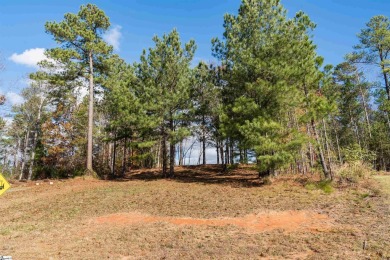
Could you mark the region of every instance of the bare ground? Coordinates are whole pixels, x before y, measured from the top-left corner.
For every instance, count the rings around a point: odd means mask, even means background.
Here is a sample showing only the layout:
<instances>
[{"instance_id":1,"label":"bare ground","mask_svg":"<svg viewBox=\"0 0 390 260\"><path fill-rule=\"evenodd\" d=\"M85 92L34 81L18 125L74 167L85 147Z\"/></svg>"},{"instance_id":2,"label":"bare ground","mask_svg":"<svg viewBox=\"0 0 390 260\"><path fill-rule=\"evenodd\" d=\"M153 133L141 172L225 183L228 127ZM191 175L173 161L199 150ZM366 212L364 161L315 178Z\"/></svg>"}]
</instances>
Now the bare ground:
<instances>
[{"instance_id":1,"label":"bare ground","mask_svg":"<svg viewBox=\"0 0 390 260\"><path fill-rule=\"evenodd\" d=\"M160 179L158 170L136 171L118 181L103 181L78 179L48 182L14 183L9 191L0 198L0 255L11 255L16 259L98 259L102 258L117 259L385 259L390 257L390 191L390 176L381 176L354 186L339 185L332 194L327 194L320 190L310 190L304 187L310 181L314 181L316 177L283 176L266 185L256 178L256 173L247 166L222 175L218 166L178 168L176 178L169 180Z\"/></svg>"}]
</instances>

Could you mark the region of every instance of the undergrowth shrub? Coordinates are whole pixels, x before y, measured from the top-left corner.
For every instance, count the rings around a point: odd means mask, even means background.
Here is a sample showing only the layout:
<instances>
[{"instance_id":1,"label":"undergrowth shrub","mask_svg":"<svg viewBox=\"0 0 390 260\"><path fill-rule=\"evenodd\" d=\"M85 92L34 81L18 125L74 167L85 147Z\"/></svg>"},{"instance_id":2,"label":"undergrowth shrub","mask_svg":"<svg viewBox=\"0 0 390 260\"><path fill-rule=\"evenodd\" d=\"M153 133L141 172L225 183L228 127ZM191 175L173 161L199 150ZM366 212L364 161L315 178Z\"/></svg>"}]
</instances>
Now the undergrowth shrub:
<instances>
[{"instance_id":1,"label":"undergrowth shrub","mask_svg":"<svg viewBox=\"0 0 390 260\"><path fill-rule=\"evenodd\" d=\"M227 166L227 170L230 171L235 170L239 168L239 164L237 163L233 163L235 164L230 164Z\"/></svg>"},{"instance_id":2,"label":"undergrowth shrub","mask_svg":"<svg viewBox=\"0 0 390 260\"><path fill-rule=\"evenodd\" d=\"M263 185L271 185L273 183L271 178L268 176L269 177L264 177L263 180Z\"/></svg>"},{"instance_id":3,"label":"undergrowth shrub","mask_svg":"<svg viewBox=\"0 0 390 260\"><path fill-rule=\"evenodd\" d=\"M372 166L367 163L365 163L361 161L354 161L346 163L345 163L341 166L336 169L335 168L336 177L337 177L342 181L346 181L356 183L360 181L358 180L366 179L370 176L374 174L375 174L375 172L372 167Z\"/></svg>"},{"instance_id":4,"label":"undergrowth shrub","mask_svg":"<svg viewBox=\"0 0 390 260\"><path fill-rule=\"evenodd\" d=\"M325 193L329 194L333 192L334 190L332 185L332 181L330 180L321 180L323 181L315 182L310 182L305 185L305 188L309 190L321 190Z\"/></svg>"}]
</instances>

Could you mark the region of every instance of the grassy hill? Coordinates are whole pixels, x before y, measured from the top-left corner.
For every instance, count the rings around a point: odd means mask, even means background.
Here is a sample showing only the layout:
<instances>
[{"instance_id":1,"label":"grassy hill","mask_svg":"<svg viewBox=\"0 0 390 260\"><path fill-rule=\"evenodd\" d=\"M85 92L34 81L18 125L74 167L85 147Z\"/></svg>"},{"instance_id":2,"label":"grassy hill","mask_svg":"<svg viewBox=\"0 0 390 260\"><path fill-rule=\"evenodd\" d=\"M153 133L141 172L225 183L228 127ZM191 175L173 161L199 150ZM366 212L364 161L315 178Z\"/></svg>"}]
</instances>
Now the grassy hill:
<instances>
[{"instance_id":1,"label":"grassy hill","mask_svg":"<svg viewBox=\"0 0 390 260\"><path fill-rule=\"evenodd\" d=\"M374 259L390 257L390 218L389 195L383 191L390 188L390 176L382 176L354 185L335 184L332 190L321 188L315 176L304 177L296 175L282 176L265 182L257 178L256 172L249 167L241 167L223 175L218 166L180 167L172 180L160 179L158 170L135 171L118 181L103 181L88 179L55 180L12 184L12 188L0 198L0 255L10 255L17 259L235 259L361 259L367 257Z\"/></svg>"}]
</instances>

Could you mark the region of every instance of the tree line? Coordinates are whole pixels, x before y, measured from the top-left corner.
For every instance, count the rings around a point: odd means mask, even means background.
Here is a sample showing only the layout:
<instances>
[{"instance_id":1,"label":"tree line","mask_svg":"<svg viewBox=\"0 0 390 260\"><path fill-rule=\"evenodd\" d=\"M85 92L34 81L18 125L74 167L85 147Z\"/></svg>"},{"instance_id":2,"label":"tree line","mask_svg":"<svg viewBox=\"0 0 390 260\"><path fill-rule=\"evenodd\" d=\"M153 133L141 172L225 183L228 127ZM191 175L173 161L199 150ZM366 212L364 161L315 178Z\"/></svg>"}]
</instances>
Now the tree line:
<instances>
[{"instance_id":1,"label":"tree line","mask_svg":"<svg viewBox=\"0 0 390 260\"><path fill-rule=\"evenodd\" d=\"M110 177L118 177L135 168L162 168L162 177L174 177L175 165L183 165L191 147L188 143L193 140L201 144L199 163L206 164L207 148L214 147L217 154L217 163L225 170L230 164L254 162L261 176L294 173L306 174L321 171L326 179L334 178L335 168L358 160L376 170L390 170L390 59L390 18L381 15L373 17L357 36L358 43L340 65L324 65L324 59L318 55L312 37L316 26L305 13L299 12L290 19L279 0L243 0L236 15L228 14L224 16L224 35L212 39L212 54L219 62L193 64L196 45L194 39L182 44L177 30L153 38L154 45L143 51L138 62L130 64L113 52L113 48L103 40L103 35L110 27L109 18L97 6L90 4L81 6L78 14L66 13L62 22L46 22L45 29L59 46L45 51L47 59L39 63L40 69L30 75L31 83L22 93L25 103L13 107L14 118L10 125L6 125L4 120L0 120L0 166L2 171L21 179L64 177L87 174ZM368 80L371 74L377 76L375 81Z\"/></svg>"}]
</instances>

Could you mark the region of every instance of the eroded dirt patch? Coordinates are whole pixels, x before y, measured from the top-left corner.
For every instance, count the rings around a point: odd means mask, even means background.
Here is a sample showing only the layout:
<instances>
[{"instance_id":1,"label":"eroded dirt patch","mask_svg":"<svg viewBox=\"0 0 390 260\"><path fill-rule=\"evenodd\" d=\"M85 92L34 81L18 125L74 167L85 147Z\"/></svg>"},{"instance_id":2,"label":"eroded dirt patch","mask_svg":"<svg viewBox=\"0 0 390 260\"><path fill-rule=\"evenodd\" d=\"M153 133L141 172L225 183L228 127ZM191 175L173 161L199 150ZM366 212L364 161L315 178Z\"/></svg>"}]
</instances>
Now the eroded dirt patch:
<instances>
[{"instance_id":1,"label":"eroded dirt patch","mask_svg":"<svg viewBox=\"0 0 390 260\"><path fill-rule=\"evenodd\" d=\"M328 216L309 211L284 211L280 212L271 212L259 214L251 214L244 217L232 218L216 218L212 219L192 218L153 216L140 213L121 213L102 216L94 219L94 223L101 224L134 225L132 224L152 223L163 222L178 226L182 225L199 226L213 226L218 227L231 225L243 228L250 232L263 232L277 229L281 229L289 232L298 230L317 231L324 231L329 230L332 226L331 220Z\"/></svg>"}]
</instances>

